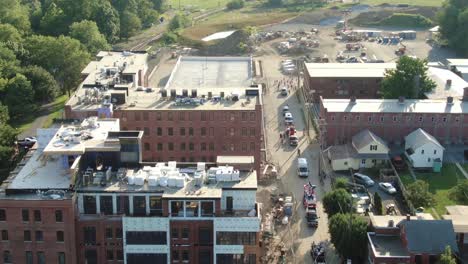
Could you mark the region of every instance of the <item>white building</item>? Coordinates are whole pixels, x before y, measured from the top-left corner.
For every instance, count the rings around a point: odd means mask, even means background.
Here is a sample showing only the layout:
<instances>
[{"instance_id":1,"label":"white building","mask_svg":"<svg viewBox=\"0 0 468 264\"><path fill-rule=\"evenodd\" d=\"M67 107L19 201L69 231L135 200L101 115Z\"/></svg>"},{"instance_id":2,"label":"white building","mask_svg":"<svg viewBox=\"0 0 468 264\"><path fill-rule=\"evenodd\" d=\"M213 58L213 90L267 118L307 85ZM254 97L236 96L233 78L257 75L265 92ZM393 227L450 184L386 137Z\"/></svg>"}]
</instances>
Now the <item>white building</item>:
<instances>
[{"instance_id":1,"label":"white building","mask_svg":"<svg viewBox=\"0 0 468 264\"><path fill-rule=\"evenodd\" d=\"M433 167L435 162L443 163L443 156L444 148L433 136L429 134L425 131L420 128L411 133L405 137L405 154L414 168L429 168Z\"/></svg>"}]
</instances>

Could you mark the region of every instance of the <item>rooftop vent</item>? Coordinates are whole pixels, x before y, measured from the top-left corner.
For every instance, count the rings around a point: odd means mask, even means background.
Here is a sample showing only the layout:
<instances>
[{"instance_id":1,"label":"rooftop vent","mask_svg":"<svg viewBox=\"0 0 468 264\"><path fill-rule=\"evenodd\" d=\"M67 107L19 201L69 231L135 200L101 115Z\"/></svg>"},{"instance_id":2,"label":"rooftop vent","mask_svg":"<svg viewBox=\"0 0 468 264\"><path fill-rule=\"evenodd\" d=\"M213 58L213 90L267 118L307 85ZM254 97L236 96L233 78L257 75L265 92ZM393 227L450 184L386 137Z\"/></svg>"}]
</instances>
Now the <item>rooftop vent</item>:
<instances>
[{"instance_id":1,"label":"rooftop vent","mask_svg":"<svg viewBox=\"0 0 468 264\"><path fill-rule=\"evenodd\" d=\"M182 92L182 96L184 97L188 97L188 90L187 89L183 89Z\"/></svg>"},{"instance_id":2,"label":"rooftop vent","mask_svg":"<svg viewBox=\"0 0 468 264\"><path fill-rule=\"evenodd\" d=\"M167 96L167 90L165 89L161 89L161 96L164 98L168 97Z\"/></svg>"},{"instance_id":3,"label":"rooftop vent","mask_svg":"<svg viewBox=\"0 0 468 264\"><path fill-rule=\"evenodd\" d=\"M401 96L398 98L398 103L400 104L404 104L405 100L405 97Z\"/></svg>"},{"instance_id":4,"label":"rooftop vent","mask_svg":"<svg viewBox=\"0 0 468 264\"><path fill-rule=\"evenodd\" d=\"M351 96L350 101L351 104L355 104L356 102L356 97L355 96Z\"/></svg>"},{"instance_id":5,"label":"rooftop vent","mask_svg":"<svg viewBox=\"0 0 468 264\"><path fill-rule=\"evenodd\" d=\"M171 89L170 92L170 96L171 98L175 98L176 96L176 90L175 89Z\"/></svg>"},{"instance_id":6,"label":"rooftop vent","mask_svg":"<svg viewBox=\"0 0 468 264\"><path fill-rule=\"evenodd\" d=\"M389 220L388 223L388 227L394 227L394 221L393 220Z\"/></svg>"},{"instance_id":7,"label":"rooftop vent","mask_svg":"<svg viewBox=\"0 0 468 264\"><path fill-rule=\"evenodd\" d=\"M191 96L192 98L196 98L197 96L197 89L192 89L191 92Z\"/></svg>"},{"instance_id":8,"label":"rooftop vent","mask_svg":"<svg viewBox=\"0 0 468 264\"><path fill-rule=\"evenodd\" d=\"M452 80L451 79L447 79L446 82L446 86L450 87L452 84Z\"/></svg>"},{"instance_id":9,"label":"rooftop vent","mask_svg":"<svg viewBox=\"0 0 468 264\"><path fill-rule=\"evenodd\" d=\"M450 96L448 97L447 98L447 104L453 104L453 102L454 98Z\"/></svg>"}]
</instances>

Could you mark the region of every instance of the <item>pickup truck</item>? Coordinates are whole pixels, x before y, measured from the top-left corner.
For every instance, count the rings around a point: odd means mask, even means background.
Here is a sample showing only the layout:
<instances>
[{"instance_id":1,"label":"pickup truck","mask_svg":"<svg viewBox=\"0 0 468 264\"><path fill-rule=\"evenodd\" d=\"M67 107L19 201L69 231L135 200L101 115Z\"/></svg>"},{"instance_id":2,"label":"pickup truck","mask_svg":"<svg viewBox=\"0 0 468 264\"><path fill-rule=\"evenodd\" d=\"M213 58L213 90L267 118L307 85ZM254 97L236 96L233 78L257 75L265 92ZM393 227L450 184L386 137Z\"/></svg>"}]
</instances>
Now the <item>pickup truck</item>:
<instances>
[{"instance_id":1,"label":"pickup truck","mask_svg":"<svg viewBox=\"0 0 468 264\"><path fill-rule=\"evenodd\" d=\"M24 147L28 147L28 148L33 146L37 141L38 140L34 137L26 137L26 138L22 140L19 140L15 143L19 146Z\"/></svg>"}]
</instances>

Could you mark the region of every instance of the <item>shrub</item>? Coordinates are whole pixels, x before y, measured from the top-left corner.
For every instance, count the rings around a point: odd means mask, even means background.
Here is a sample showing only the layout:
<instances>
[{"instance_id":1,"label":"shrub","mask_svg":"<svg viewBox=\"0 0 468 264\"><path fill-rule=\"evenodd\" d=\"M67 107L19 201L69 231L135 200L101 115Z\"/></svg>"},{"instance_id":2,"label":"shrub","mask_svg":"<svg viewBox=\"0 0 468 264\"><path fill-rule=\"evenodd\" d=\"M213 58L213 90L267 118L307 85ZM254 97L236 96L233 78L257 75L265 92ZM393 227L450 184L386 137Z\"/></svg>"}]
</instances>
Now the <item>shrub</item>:
<instances>
[{"instance_id":1,"label":"shrub","mask_svg":"<svg viewBox=\"0 0 468 264\"><path fill-rule=\"evenodd\" d=\"M409 27L430 27L433 23L431 20L424 16L417 14L396 13L376 23L377 24L384 26Z\"/></svg>"},{"instance_id":2,"label":"shrub","mask_svg":"<svg viewBox=\"0 0 468 264\"><path fill-rule=\"evenodd\" d=\"M162 37L162 41L166 44L172 44L177 42L178 41L178 37L175 33L171 32L165 32Z\"/></svg>"},{"instance_id":3,"label":"shrub","mask_svg":"<svg viewBox=\"0 0 468 264\"><path fill-rule=\"evenodd\" d=\"M243 0L233 0L229 2L228 2L226 6L227 8L227 9L231 10L235 9L239 9L243 8L245 3L244 2Z\"/></svg>"},{"instance_id":4,"label":"shrub","mask_svg":"<svg viewBox=\"0 0 468 264\"><path fill-rule=\"evenodd\" d=\"M186 27L190 25L190 21L188 17L181 14L176 14L172 19L170 22L168 27L170 31L174 31L185 28Z\"/></svg>"}]
</instances>

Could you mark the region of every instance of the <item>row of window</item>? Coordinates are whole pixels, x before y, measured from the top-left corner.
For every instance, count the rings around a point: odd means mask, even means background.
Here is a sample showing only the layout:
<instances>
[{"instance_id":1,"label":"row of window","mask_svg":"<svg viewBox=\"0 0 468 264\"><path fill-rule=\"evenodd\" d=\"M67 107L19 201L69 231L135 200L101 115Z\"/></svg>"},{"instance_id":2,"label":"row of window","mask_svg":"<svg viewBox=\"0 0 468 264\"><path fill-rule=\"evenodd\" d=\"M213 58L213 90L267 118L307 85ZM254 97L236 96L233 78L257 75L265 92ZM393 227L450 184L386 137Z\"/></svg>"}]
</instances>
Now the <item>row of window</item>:
<instances>
[{"instance_id":1,"label":"row of window","mask_svg":"<svg viewBox=\"0 0 468 264\"><path fill-rule=\"evenodd\" d=\"M216 244L219 245L255 245L256 243L256 233L254 232L216 232Z\"/></svg>"},{"instance_id":2,"label":"row of window","mask_svg":"<svg viewBox=\"0 0 468 264\"><path fill-rule=\"evenodd\" d=\"M30 210L28 209L22 209L22 221L25 222L29 222L30 220ZM33 220L36 222L41 222L42 220L42 215L40 210L33 210ZM58 222L63 222L63 212L60 210L56 210L55 213L55 221ZM0 221L5 221L7 220L7 216L6 211L5 209L0 209Z\"/></svg>"},{"instance_id":3,"label":"row of window","mask_svg":"<svg viewBox=\"0 0 468 264\"><path fill-rule=\"evenodd\" d=\"M218 254L217 253L216 258L217 263L230 264L256 264L256 255L254 254L250 254L246 255L242 254Z\"/></svg>"},{"instance_id":4,"label":"row of window","mask_svg":"<svg viewBox=\"0 0 468 264\"><path fill-rule=\"evenodd\" d=\"M98 259L98 253L96 249L86 249L85 252L85 262L83 263L92 264L99 264ZM106 260L110 261L115 260L119 261L123 261L124 259L123 251L121 250L116 250L115 252L112 250L106 250ZM143 263L137 263L140 264L145 264ZM127 263L129 263L128 260Z\"/></svg>"},{"instance_id":5,"label":"row of window","mask_svg":"<svg viewBox=\"0 0 468 264\"><path fill-rule=\"evenodd\" d=\"M117 211L114 213L114 201L113 196L107 195L102 195L98 197L93 195L83 195L83 209L85 214L97 214L97 202L99 202L100 208L99 214L100 213L107 215L117 214L122 215L120 214L139 216L147 216L147 211L146 196L132 196L133 212L130 212L130 196L120 196L115 199L116 203L116 207ZM148 207L149 215L154 216L162 216L163 211L162 206L162 200L161 196L149 196L148 198L149 202Z\"/></svg>"},{"instance_id":6,"label":"row of window","mask_svg":"<svg viewBox=\"0 0 468 264\"><path fill-rule=\"evenodd\" d=\"M235 136L238 132L240 136L247 137L249 136L252 137L256 135L256 131L254 127L243 127L236 131L236 128L223 128L223 136ZM156 136L176 136L176 132L173 127L169 127L165 129L165 134L162 127L156 127L154 132ZM178 130L178 136L195 136L194 128L190 127L189 128L181 127ZM208 136L213 137L215 132L214 127L205 128L207 127L202 127L199 131L199 136ZM151 128L147 127L143 127L144 136L151 136ZM140 127L136 127L135 130L140 131L143 129ZM123 127L123 130L128 130L128 127Z\"/></svg>"},{"instance_id":7,"label":"row of window","mask_svg":"<svg viewBox=\"0 0 468 264\"><path fill-rule=\"evenodd\" d=\"M35 241L38 242L43 242L44 238L43 231L39 230L35 230L37 231L34 231L35 235ZM32 240L32 235L30 230L24 230L23 235L23 240L27 242L31 242ZM56 231L56 241L59 242L64 242L64 232L62 231ZM9 235L8 230L2 230L1 233L1 237L2 241L8 241L9 239Z\"/></svg>"},{"instance_id":8,"label":"row of window","mask_svg":"<svg viewBox=\"0 0 468 264\"><path fill-rule=\"evenodd\" d=\"M90 245L95 245L97 240L96 231L96 227L92 226L85 226L87 227L83 227L83 231L84 243ZM105 233L105 238L108 239L114 239L112 238L118 239L122 239L123 237L123 233L121 228L115 228L115 230L112 228L106 228Z\"/></svg>"},{"instance_id":9,"label":"row of window","mask_svg":"<svg viewBox=\"0 0 468 264\"><path fill-rule=\"evenodd\" d=\"M182 162L189 162L194 163L196 159L194 158L196 157L181 157L177 158L173 157L164 158L164 159L161 157L153 157L151 161L162 162L164 162L168 160ZM202 156L198 158L197 159L197 163L198 161L205 162L215 162L216 160L215 156L211 156L207 157L206 156Z\"/></svg>"},{"instance_id":10,"label":"row of window","mask_svg":"<svg viewBox=\"0 0 468 264\"><path fill-rule=\"evenodd\" d=\"M196 112L189 112L179 111L177 115L169 111L165 113L165 118L162 112L156 112L154 119L158 121L163 121L163 119L169 121L175 121L176 115L177 117L177 121L186 121L184 120L193 121L214 121L215 117L215 112L200 112L200 118L195 117ZM218 112L219 116L218 120L227 121L234 121L239 118L236 112ZM150 112L143 112L143 113L135 111L133 114L133 119L136 121L150 121ZM241 112L240 117L240 121L256 121L256 112ZM129 117L128 112L122 112L121 118L124 119Z\"/></svg>"},{"instance_id":11,"label":"row of window","mask_svg":"<svg viewBox=\"0 0 468 264\"><path fill-rule=\"evenodd\" d=\"M445 123L449 119L446 117L442 117L440 121L437 117L432 117L430 118L431 122L436 122L441 121ZM400 122L401 120L402 119L397 116L393 116L392 119L393 122ZM343 121L347 121L348 120L352 121L353 119L347 116L343 116ZM407 122L411 122L413 121L413 117L411 116L407 116L406 119ZM418 116L417 121L421 122L425 121L423 116ZM379 120L381 121L379 122L385 122L386 120L385 116L380 116ZM371 122L375 119L371 116L368 116L367 120L369 121L367 122ZM354 117L356 121L360 121L361 117L361 116L358 115ZM455 117L455 122L459 122L460 121L460 117ZM335 120L335 116L331 116L331 120L333 121Z\"/></svg>"},{"instance_id":12,"label":"row of window","mask_svg":"<svg viewBox=\"0 0 468 264\"><path fill-rule=\"evenodd\" d=\"M201 245L205 245L207 246L212 244L212 232L210 228L208 227L199 227L198 230L198 244ZM186 240L188 241L190 237L190 229L187 227L179 227L175 226L171 228L171 239L174 240L180 240L178 239Z\"/></svg>"},{"instance_id":13,"label":"row of window","mask_svg":"<svg viewBox=\"0 0 468 264\"><path fill-rule=\"evenodd\" d=\"M200 143L199 147L196 147L196 144L191 142L187 144L184 142L179 144L179 148L177 150L173 142L169 142L165 149L165 144L161 143L155 144L155 150L160 151L193 151L191 152L198 151L215 151L215 144L211 142L212 143ZM222 151L241 151L245 152L250 151L255 151L255 142L241 142L241 144L237 145L233 143L229 144L222 144ZM151 151L151 143L144 143L144 151Z\"/></svg>"},{"instance_id":14,"label":"row of window","mask_svg":"<svg viewBox=\"0 0 468 264\"><path fill-rule=\"evenodd\" d=\"M45 253L41 251L37 252L36 253L36 263L38 264L55 263L53 262L47 262ZM25 254L25 260L24 262L16 260L19 262L17 263L33 264L34 259L32 251L26 251ZM10 251L4 251L3 254L3 263L13 263L13 260L12 255ZM54 262L60 264L65 264L66 263L65 258L65 253L63 252L58 252L57 255L57 262Z\"/></svg>"}]
</instances>

